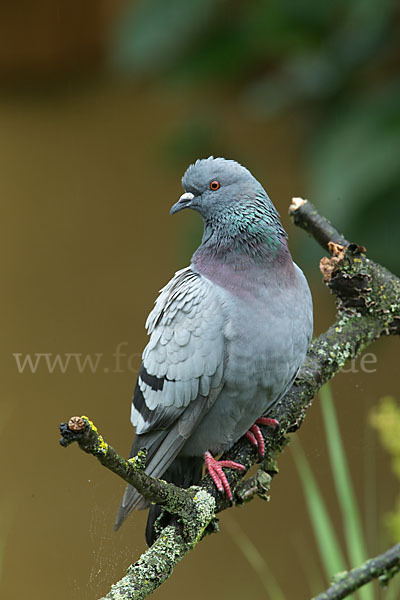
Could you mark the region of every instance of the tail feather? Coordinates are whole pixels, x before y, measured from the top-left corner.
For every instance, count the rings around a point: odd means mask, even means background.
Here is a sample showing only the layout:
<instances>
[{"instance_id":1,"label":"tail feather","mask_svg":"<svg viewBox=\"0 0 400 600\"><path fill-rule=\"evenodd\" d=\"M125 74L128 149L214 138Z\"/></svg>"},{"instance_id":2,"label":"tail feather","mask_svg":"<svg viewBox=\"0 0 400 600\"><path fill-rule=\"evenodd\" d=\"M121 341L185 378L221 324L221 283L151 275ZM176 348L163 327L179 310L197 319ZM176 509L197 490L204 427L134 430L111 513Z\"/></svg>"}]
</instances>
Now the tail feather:
<instances>
[{"instance_id":1,"label":"tail feather","mask_svg":"<svg viewBox=\"0 0 400 600\"><path fill-rule=\"evenodd\" d=\"M141 448L147 448L148 452L145 472L153 477L165 479L174 461L192 432L208 407L219 393L222 386L213 389L209 397L200 396L186 408L179 419L168 430L152 430L147 433L136 435L131 450L130 457L135 456ZM142 509L149 507L149 502L144 499L136 489L128 485L116 517L114 528L116 531L133 509ZM172 481L178 485L181 483Z\"/></svg>"},{"instance_id":2,"label":"tail feather","mask_svg":"<svg viewBox=\"0 0 400 600\"><path fill-rule=\"evenodd\" d=\"M201 457L177 457L164 474L163 479L176 485L183 488L187 488L198 483L201 480L203 460ZM155 528L155 523L162 511L162 507L153 504L150 508L146 528L146 539L148 546L151 546L158 537ZM175 517L165 511L159 526L164 527L170 523Z\"/></svg>"},{"instance_id":3,"label":"tail feather","mask_svg":"<svg viewBox=\"0 0 400 600\"><path fill-rule=\"evenodd\" d=\"M145 440L146 434L135 437L131 450L130 457L135 456L141 447L148 447L148 452L145 472L153 477L165 479L166 474L174 461L182 446L185 441L176 433L177 425L172 430L158 432L160 435L154 440L154 432L148 435L152 435L151 444L147 445ZM133 509L139 510L147 508L150 504L133 486L127 485L125 492L115 520L114 530L117 530ZM163 452L159 451L161 443L167 449Z\"/></svg>"},{"instance_id":4,"label":"tail feather","mask_svg":"<svg viewBox=\"0 0 400 600\"><path fill-rule=\"evenodd\" d=\"M114 525L114 529L116 532L133 509L141 510L147 508L150 504L133 486L127 485L119 508L116 517ZM141 448L148 448L147 462L151 461L156 453L162 441L166 436L168 432L164 431L159 431L157 436L154 431L150 434L135 437L130 450L129 458L135 457Z\"/></svg>"}]
</instances>

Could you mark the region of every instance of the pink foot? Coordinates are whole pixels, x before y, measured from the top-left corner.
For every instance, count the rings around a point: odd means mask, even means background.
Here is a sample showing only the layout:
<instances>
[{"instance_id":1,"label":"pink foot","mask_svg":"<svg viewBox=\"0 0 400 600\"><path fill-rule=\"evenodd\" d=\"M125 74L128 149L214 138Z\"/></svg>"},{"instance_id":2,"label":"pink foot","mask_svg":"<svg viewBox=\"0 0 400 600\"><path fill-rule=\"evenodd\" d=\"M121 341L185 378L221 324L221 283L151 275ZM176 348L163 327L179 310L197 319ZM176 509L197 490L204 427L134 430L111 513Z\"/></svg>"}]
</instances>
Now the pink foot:
<instances>
[{"instance_id":1,"label":"pink foot","mask_svg":"<svg viewBox=\"0 0 400 600\"><path fill-rule=\"evenodd\" d=\"M255 421L257 425L262 425L269 426L275 429L279 424L279 422L277 419L264 417L261 417Z\"/></svg>"},{"instance_id":2,"label":"pink foot","mask_svg":"<svg viewBox=\"0 0 400 600\"><path fill-rule=\"evenodd\" d=\"M216 487L219 492L224 492L228 500L232 502L232 493L228 481L224 472L223 473L223 468L229 468L241 471L246 471L245 467L241 464L229 460L217 461L208 450L204 455L206 468L210 475Z\"/></svg>"},{"instance_id":3,"label":"pink foot","mask_svg":"<svg viewBox=\"0 0 400 600\"><path fill-rule=\"evenodd\" d=\"M265 454L265 446L263 437L260 429L258 425L266 425L275 428L279 425L278 420L265 417L261 417L253 424L251 428L247 431L245 435L252 445L258 449L258 453L261 458L263 458Z\"/></svg>"}]
</instances>

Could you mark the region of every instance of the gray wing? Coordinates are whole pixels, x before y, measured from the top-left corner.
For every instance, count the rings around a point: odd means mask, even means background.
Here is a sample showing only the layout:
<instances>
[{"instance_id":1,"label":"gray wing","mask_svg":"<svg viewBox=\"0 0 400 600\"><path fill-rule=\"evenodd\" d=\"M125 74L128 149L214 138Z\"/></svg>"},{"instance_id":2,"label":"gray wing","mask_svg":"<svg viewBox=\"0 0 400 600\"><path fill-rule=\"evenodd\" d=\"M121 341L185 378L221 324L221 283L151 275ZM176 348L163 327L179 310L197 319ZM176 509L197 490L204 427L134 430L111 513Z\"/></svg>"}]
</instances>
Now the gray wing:
<instances>
[{"instance_id":1,"label":"gray wing","mask_svg":"<svg viewBox=\"0 0 400 600\"><path fill-rule=\"evenodd\" d=\"M224 318L220 302L211 282L188 267L177 272L170 282L163 288L146 323L150 339L143 353L143 358L132 402L131 420L136 429L136 435L130 455L134 456L141 447L148 448L146 474L161 478L196 427L218 396L223 385L224 351ZM148 504L132 486L127 486L115 523L116 529L134 508L145 508Z\"/></svg>"}]
</instances>

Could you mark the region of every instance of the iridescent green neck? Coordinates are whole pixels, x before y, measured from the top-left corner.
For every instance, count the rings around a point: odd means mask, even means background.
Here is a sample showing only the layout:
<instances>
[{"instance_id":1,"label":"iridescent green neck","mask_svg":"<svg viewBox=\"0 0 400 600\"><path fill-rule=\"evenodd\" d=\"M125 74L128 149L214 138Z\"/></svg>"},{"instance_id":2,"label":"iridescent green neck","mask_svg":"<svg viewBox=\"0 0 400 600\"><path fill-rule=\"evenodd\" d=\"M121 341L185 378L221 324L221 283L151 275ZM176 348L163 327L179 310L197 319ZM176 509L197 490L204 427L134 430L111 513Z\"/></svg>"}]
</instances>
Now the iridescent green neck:
<instances>
[{"instance_id":1,"label":"iridescent green neck","mask_svg":"<svg viewBox=\"0 0 400 600\"><path fill-rule=\"evenodd\" d=\"M279 220L278 214L272 206L250 204L246 207L241 206L239 211L227 211L210 221L205 221L204 233L201 246L196 253L206 251L217 256L222 256L232 253L250 256L254 258L260 257L263 261L267 257L271 258L280 253L281 249L287 247L286 240L287 236Z\"/></svg>"}]
</instances>

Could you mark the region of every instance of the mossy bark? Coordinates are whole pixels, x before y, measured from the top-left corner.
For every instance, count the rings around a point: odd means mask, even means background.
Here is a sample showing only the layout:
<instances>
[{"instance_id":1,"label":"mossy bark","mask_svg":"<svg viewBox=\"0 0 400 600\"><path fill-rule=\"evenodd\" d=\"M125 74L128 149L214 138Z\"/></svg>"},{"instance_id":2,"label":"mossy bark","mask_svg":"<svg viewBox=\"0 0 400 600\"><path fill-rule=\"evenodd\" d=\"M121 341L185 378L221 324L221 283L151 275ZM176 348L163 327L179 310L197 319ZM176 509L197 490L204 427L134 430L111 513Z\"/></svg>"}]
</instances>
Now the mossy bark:
<instances>
[{"instance_id":1,"label":"mossy bark","mask_svg":"<svg viewBox=\"0 0 400 600\"><path fill-rule=\"evenodd\" d=\"M333 585L327 590L312 600L340 600L346 597L367 583L375 579L379 578L380 583L385 587L391 578L400 571L400 544L398 544L381 555L371 559L361 566L350 571L346 571L335 576Z\"/></svg>"}]
</instances>

